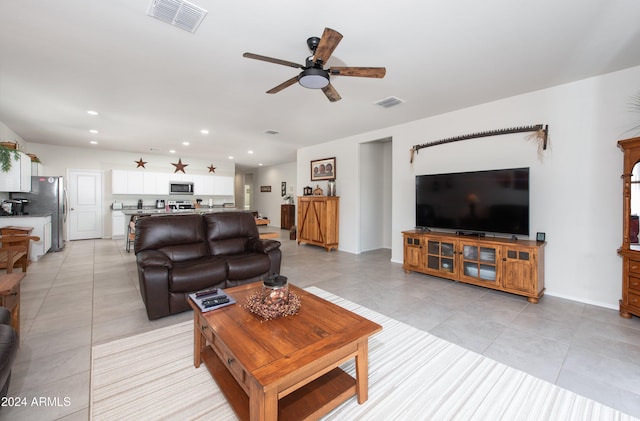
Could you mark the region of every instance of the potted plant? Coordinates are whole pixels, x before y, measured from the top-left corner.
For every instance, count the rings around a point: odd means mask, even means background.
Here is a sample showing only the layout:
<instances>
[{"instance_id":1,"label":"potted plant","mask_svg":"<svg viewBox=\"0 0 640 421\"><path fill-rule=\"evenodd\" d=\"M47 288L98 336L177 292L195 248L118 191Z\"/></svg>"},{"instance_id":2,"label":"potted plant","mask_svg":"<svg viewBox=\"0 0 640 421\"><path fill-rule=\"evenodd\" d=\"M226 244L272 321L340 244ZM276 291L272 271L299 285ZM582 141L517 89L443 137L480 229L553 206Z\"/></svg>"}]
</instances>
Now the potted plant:
<instances>
[{"instance_id":1,"label":"potted plant","mask_svg":"<svg viewBox=\"0 0 640 421\"><path fill-rule=\"evenodd\" d=\"M16 161L20 161L20 154L16 147L12 148L4 145L8 144L5 142L0 143L0 170L3 172L7 172L11 169L12 163L12 158Z\"/></svg>"}]
</instances>

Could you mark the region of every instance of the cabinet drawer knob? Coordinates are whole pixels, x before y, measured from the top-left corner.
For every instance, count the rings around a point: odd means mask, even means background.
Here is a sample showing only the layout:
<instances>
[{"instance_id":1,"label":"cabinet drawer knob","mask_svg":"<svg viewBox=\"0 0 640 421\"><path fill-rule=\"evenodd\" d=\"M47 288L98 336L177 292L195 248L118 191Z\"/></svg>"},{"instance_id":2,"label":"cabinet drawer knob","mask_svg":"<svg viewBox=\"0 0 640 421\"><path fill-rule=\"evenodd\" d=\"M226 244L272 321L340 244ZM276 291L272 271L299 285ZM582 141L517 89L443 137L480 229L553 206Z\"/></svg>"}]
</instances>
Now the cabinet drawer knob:
<instances>
[{"instance_id":1,"label":"cabinet drawer knob","mask_svg":"<svg viewBox=\"0 0 640 421\"><path fill-rule=\"evenodd\" d=\"M633 265L632 264L631 269L637 270L639 266L637 265Z\"/></svg>"},{"instance_id":2,"label":"cabinet drawer knob","mask_svg":"<svg viewBox=\"0 0 640 421\"><path fill-rule=\"evenodd\" d=\"M227 364L230 365L234 362L234 359L230 358L227 358Z\"/></svg>"}]
</instances>

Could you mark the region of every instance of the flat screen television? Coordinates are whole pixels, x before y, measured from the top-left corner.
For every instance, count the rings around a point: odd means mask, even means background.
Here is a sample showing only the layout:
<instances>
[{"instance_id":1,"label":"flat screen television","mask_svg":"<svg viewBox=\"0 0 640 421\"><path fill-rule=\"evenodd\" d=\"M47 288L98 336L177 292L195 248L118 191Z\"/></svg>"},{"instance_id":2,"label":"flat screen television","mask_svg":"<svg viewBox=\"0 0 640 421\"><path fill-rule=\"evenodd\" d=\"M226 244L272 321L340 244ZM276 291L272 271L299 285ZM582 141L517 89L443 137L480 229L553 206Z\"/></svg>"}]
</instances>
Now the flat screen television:
<instances>
[{"instance_id":1,"label":"flat screen television","mask_svg":"<svg viewBox=\"0 0 640 421\"><path fill-rule=\"evenodd\" d=\"M481 171L420 175L416 176L416 227L421 228L453 230L466 232L529 235L529 168L515 168Z\"/></svg>"}]
</instances>

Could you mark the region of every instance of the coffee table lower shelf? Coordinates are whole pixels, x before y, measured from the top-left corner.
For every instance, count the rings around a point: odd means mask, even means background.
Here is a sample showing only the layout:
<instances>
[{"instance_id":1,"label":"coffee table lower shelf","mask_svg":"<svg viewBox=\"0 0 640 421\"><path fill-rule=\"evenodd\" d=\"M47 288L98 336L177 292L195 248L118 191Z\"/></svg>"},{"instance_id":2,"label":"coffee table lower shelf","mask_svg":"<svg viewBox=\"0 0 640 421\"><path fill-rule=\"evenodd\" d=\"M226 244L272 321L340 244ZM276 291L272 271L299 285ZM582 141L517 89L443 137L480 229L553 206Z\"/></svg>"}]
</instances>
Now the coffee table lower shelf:
<instances>
[{"instance_id":1,"label":"coffee table lower shelf","mask_svg":"<svg viewBox=\"0 0 640 421\"><path fill-rule=\"evenodd\" d=\"M316 419L320 416L325 414L356 394L356 379L349 375L340 368L336 368L279 400L278 405L278 420L299 420ZM201 352L201 358L240 420L250 420L249 403L249 397L231 374L217 355L209 346L204 346Z\"/></svg>"}]
</instances>

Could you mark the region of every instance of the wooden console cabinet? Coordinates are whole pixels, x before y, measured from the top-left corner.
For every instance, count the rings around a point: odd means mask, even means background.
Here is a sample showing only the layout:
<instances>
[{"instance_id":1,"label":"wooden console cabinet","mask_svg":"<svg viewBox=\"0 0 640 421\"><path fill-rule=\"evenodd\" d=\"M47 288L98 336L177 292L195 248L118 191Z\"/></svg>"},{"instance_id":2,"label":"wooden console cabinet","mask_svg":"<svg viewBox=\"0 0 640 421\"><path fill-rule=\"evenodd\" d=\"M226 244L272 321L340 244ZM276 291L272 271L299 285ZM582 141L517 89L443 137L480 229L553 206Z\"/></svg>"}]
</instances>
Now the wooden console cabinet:
<instances>
[{"instance_id":1,"label":"wooden console cabinet","mask_svg":"<svg viewBox=\"0 0 640 421\"><path fill-rule=\"evenodd\" d=\"M413 271L503 291L527 297L529 302L536 303L544 293L544 242L483 237L460 236L448 233L423 232L418 230L403 231L404 267L406 273Z\"/></svg>"},{"instance_id":2,"label":"wooden console cabinet","mask_svg":"<svg viewBox=\"0 0 640 421\"><path fill-rule=\"evenodd\" d=\"M298 244L305 243L316 245L323 247L328 251L338 248L339 232L339 196L298 196Z\"/></svg>"},{"instance_id":3,"label":"wooden console cabinet","mask_svg":"<svg viewBox=\"0 0 640 421\"><path fill-rule=\"evenodd\" d=\"M290 230L295 224L295 205L291 204L281 204L281 229Z\"/></svg>"},{"instance_id":4,"label":"wooden console cabinet","mask_svg":"<svg viewBox=\"0 0 640 421\"><path fill-rule=\"evenodd\" d=\"M631 187L637 182L631 180L635 167L640 167L640 137L618 141L618 146L624 153L623 176L623 244L618 250L618 254L622 256L622 298L619 302L619 313L621 317L630 318L634 315L640 317L640 245L637 241L637 232L632 225L632 214L640 212L640 209L632 209L631 202L632 190L638 191Z\"/></svg>"}]
</instances>

